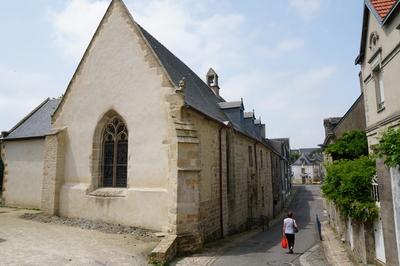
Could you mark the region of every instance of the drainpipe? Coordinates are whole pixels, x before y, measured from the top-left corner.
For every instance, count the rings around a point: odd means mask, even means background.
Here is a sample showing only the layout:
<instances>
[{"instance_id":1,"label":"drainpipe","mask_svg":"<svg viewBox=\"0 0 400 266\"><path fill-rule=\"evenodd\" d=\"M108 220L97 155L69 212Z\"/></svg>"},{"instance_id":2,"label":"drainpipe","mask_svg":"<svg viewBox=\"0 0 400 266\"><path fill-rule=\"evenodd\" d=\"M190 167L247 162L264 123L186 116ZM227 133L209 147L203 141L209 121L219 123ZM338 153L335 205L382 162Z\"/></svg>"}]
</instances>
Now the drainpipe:
<instances>
[{"instance_id":1,"label":"drainpipe","mask_svg":"<svg viewBox=\"0 0 400 266\"><path fill-rule=\"evenodd\" d=\"M224 236L223 229L223 194L222 170L222 131L223 127L220 127L219 130L219 185L220 203L220 222L221 234L221 238L225 237Z\"/></svg>"}]
</instances>

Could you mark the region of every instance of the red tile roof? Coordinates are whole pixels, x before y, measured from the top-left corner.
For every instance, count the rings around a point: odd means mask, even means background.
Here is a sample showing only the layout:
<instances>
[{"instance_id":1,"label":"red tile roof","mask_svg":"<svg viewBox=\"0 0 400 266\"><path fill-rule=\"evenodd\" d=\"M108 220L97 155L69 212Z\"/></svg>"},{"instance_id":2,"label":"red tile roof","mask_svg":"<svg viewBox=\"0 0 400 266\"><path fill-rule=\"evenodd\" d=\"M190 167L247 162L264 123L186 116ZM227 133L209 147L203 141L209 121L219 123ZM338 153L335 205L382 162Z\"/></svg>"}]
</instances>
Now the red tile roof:
<instances>
[{"instance_id":1,"label":"red tile roof","mask_svg":"<svg viewBox=\"0 0 400 266\"><path fill-rule=\"evenodd\" d=\"M378 14L381 18L382 20L386 17L398 0L371 0L371 3Z\"/></svg>"}]
</instances>

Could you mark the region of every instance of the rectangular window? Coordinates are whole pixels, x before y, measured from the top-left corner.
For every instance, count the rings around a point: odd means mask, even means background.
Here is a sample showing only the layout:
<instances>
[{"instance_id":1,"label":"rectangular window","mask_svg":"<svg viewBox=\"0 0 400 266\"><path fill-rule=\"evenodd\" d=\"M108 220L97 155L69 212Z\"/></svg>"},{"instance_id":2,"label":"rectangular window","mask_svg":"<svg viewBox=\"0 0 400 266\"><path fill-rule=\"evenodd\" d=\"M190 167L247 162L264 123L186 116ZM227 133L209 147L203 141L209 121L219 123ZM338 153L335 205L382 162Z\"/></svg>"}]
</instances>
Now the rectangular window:
<instances>
[{"instance_id":1,"label":"rectangular window","mask_svg":"<svg viewBox=\"0 0 400 266\"><path fill-rule=\"evenodd\" d=\"M261 168L265 167L264 166L263 155L262 150L260 150L260 154Z\"/></svg>"},{"instance_id":2,"label":"rectangular window","mask_svg":"<svg viewBox=\"0 0 400 266\"><path fill-rule=\"evenodd\" d=\"M377 110L379 111L383 109L384 107L384 90L383 77L382 68L381 70L378 66L377 68L373 70L373 76L375 84L376 101L377 105Z\"/></svg>"},{"instance_id":3,"label":"rectangular window","mask_svg":"<svg viewBox=\"0 0 400 266\"><path fill-rule=\"evenodd\" d=\"M253 155L252 146L248 146L248 150L249 162L249 166L252 167L253 165Z\"/></svg>"}]
</instances>

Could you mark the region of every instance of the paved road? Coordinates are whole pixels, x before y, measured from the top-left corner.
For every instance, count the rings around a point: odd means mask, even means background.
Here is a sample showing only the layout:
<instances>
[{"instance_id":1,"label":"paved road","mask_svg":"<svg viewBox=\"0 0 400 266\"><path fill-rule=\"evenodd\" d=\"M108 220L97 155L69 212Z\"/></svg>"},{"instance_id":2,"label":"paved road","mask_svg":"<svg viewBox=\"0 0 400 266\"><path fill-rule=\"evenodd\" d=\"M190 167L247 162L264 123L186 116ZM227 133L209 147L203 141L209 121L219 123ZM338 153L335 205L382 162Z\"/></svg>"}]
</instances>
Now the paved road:
<instances>
[{"instance_id":1,"label":"paved road","mask_svg":"<svg viewBox=\"0 0 400 266\"><path fill-rule=\"evenodd\" d=\"M260 233L249 239L240 243L228 250L219 258L212 265L291 265L299 265L299 257L307 250L316 244L318 238L316 232L315 218L317 213L321 219L323 216L323 208L322 199L320 195L320 186L299 186L298 191L289 208L294 211L294 216L299 227L299 233L296 234L296 240L294 250L295 254L288 254L287 250L281 249L280 242L282 234L281 223L274 226L267 231Z\"/></svg>"}]
</instances>

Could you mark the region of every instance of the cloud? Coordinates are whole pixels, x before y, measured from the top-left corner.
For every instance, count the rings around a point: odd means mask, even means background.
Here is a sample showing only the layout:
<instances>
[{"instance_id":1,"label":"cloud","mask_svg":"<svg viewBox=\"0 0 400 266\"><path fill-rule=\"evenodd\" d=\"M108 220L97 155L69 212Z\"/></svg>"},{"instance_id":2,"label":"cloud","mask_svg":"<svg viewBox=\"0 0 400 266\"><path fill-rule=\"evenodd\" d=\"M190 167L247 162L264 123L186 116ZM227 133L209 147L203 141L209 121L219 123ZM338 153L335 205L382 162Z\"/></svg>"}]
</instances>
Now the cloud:
<instances>
[{"instance_id":1,"label":"cloud","mask_svg":"<svg viewBox=\"0 0 400 266\"><path fill-rule=\"evenodd\" d=\"M321 113L318 104L318 97L323 91L327 83L335 73L336 68L332 66L315 67L304 62L300 69L296 69L288 60L284 60L285 56L300 53L308 48L304 39L291 35L283 36L272 27L260 27L249 24L250 19L239 10L231 10L225 6L224 1L206 0L202 1L190 0L130 0L125 1L135 20L180 58L202 78L211 65L220 75L221 95L228 100L238 100L243 96L246 110L256 109L256 115L262 115L269 129L270 137L292 136L296 146L303 146L310 141L310 135L315 140L322 129L320 123L311 123L310 119L319 120ZM95 30L109 2L102 0L72 0L61 10L50 12L50 19L53 26L55 42L65 56L74 62L78 61ZM321 2L317 0L289 0L290 7L306 19L317 14L321 7ZM306 123L307 130L296 130L295 134L292 129L301 128ZM216 7L210 13L210 6Z\"/></svg>"},{"instance_id":2,"label":"cloud","mask_svg":"<svg viewBox=\"0 0 400 266\"><path fill-rule=\"evenodd\" d=\"M215 9L215 11L210 13L207 7L209 1L200 2L198 1L172 1L166 0L156 1L145 1L146 4L140 1L135 1L128 5L133 12L133 17L153 35L174 53L181 58L198 73L205 73L211 65L217 70L227 65L226 62L229 62L230 67L234 67L235 63L243 61L242 55L239 51L245 48L243 40L238 41L242 36L243 27L246 20L242 14ZM192 8L195 3L196 9Z\"/></svg>"},{"instance_id":3,"label":"cloud","mask_svg":"<svg viewBox=\"0 0 400 266\"><path fill-rule=\"evenodd\" d=\"M49 15L54 31L54 41L61 50L65 57L75 62L82 57L83 53L96 29L108 5L108 1L70 0L64 9L59 11L50 11Z\"/></svg>"},{"instance_id":4,"label":"cloud","mask_svg":"<svg viewBox=\"0 0 400 266\"><path fill-rule=\"evenodd\" d=\"M50 95L55 86L50 78L46 75L41 73L26 71L15 71L5 66L0 65L0 86L2 95L0 98L0 114L1 112L0 120L1 130L8 130L27 114L33 110L38 105Z\"/></svg>"},{"instance_id":5,"label":"cloud","mask_svg":"<svg viewBox=\"0 0 400 266\"><path fill-rule=\"evenodd\" d=\"M325 82L330 78L331 78L336 71L336 67L332 66L324 66L324 67L313 69L305 73L298 76L295 80L294 84L293 84L296 88L298 90L302 93L315 93L322 90L325 87L324 82Z\"/></svg>"},{"instance_id":6,"label":"cloud","mask_svg":"<svg viewBox=\"0 0 400 266\"><path fill-rule=\"evenodd\" d=\"M299 14L299 15L305 19L309 19L315 15L320 11L322 4L322 0L289 0L289 7Z\"/></svg>"},{"instance_id":7,"label":"cloud","mask_svg":"<svg viewBox=\"0 0 400 266\"><path fill-rule=\"evenodd\" d=\"M280 58L284 55L286 55L290 53L291 52L297 51L304 47L305 45L305 41L301 39L292 39L288 40L285 40L281 41L274 46L275 47L267 48L267 50L264 46L262 50L259 54L263 55L268 58Z\"/></svg>"}]
</instances>

